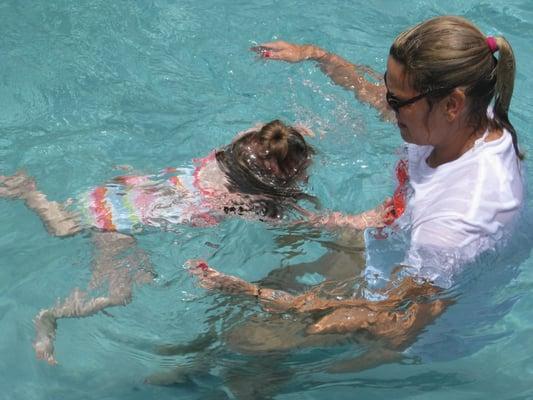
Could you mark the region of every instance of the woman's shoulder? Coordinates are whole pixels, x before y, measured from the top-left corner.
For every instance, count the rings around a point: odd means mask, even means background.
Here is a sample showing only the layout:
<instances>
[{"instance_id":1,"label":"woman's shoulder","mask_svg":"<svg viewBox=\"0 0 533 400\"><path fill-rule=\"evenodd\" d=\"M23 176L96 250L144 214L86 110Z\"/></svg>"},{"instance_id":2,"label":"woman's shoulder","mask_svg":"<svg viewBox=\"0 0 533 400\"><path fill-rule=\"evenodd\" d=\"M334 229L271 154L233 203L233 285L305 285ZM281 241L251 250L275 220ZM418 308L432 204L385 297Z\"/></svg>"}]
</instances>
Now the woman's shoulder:
<instances>
[{"instance_id":1,"label":"woman's shoulder","mask_svg":"<svg viewBox=\"0 0 533 400\"><path fill-rule=\"evenodd\" d=\"M482 143L478 145L479 149L476 149L476 156L474 160L483 173L479 175L486 180L491 182L500 181L503 183L512 183L517 184L522 181L522 162L518 157L515 150L511 133L505 129L489 133Z\"/></svg>"}]
</instances>

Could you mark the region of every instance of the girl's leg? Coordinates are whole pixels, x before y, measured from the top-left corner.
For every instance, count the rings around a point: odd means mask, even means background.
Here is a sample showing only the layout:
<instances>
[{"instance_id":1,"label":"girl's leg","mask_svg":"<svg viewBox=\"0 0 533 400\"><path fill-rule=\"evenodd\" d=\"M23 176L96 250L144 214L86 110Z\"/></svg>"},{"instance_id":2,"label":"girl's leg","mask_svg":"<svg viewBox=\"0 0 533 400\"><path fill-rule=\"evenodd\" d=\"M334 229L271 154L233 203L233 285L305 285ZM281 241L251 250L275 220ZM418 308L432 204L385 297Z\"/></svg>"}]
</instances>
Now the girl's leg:
<instances>
[{"instance_id":1,"label":"girl's leg","mask_svg":"<svg viewBox=\"0 0 533 400\"><path fill-rule=\"evenodd\" d=\"M80 232L82 229L79 218L76 214L66 210L66 204L62 204L54 201L49 201L43 193L37 190L35 180L27 175L23 172L19 172L12 176L0 176L0 198L23 199L30 210L36 212L42 220L48 232L53 235L62 237L73 235Z\"/></svg>"},{"instance_id":2,"label":"girl's leg","mask_svg":"<svg viewBox=\"0 0 533 400\"><path fill-rule=\"evenodd\" d=\"M108 295L91 298L88 293L77 288L62 302L58 302L53 308L41 310L35 319L36 336L34 347L37 357L46 361L51 364L55 364L54 349L54 340L57 327L57 320L61 318L73 318L90 316L109 307L126 305L131 301L133 283L143 284L151 282L153 277L147 258L139 249L134 249L135 239L130 236L114 232L96 232L94 236L95 250L95 257L92 278L88 289L94 289L102 285L104 281L108 282ZM131 255L124 253L132 251Z\"/></svg>"},{"instance_id":3,"label":"girl's leg","mask_svg":"<svg viewBox=\"0 0 533 400\"><path fill-rule=\"evenodd\" d=\"M58 302L53 308L41 310L34 320L36 332L36 337L33 345L36 353L37 358L47 361L51 365L56 364L54 353L54 342L57 325L57 320L61 318L72 318L92 315L108 307L114 306L119 304L113 302L110 297L105 297L87 298L87 293L76 288L62 303Z\"/></svg>"}]
</instances>

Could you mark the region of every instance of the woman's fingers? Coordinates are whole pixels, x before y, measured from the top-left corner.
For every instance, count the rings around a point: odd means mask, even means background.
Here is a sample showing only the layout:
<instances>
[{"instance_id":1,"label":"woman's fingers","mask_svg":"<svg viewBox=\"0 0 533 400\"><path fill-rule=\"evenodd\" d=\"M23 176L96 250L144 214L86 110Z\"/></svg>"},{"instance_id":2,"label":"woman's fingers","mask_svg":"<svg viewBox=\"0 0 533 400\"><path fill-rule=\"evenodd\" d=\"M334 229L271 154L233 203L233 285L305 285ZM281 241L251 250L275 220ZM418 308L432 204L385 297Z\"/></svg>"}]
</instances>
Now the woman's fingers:
<instances>
[{"instance_id":1,"label":"woman's fingers","mask_svg":"<svg viewBox=\"0 0 533 400\"><path fill-rule=\"evenodd\" d=\"M197 277L199 286L207 290L213 290L220 289L223 282L225 276L209 266L204 260L198 259L191 259L193 260L188 260L185 264L190 274Z\"/></svg>"},{"instance_id":2,"label":"woman's fingers","mask_svg":"<svg viewBox=\"0 0 533 400\"><path fill-rule=\"evenodd\" d=\"M270 42L264 43L257 47L262 47L269 50L278 51L279 51L295 45L286 42L284 41L277 41L273 42Z\"/></svg>"},{"instance_id":3,"label":"woman's fingers","mask_svg":"<svg viewBox=\"0 0 533 400\"><path fill-rule=\"evenodd\" d=\"M260 57L265 58L275 58L280 57L278 53L283 51L287 47L285 42L273 42L271 43L267 43L256 46L251 47L250 50L256 52Z\"/></svg>"},{"instance_id":4,"label":"woman's fingers","mask_svg":"<svg viewBox=\"0 0 533 400\"><path fill-rule=\"evenodd\" d=\"M301 46L289 43L282 41L278 41L274 42L269 42L256 46L251 47L250 50L256 52L260 57L291 62L297 62L303 59L301 48Z\"/></svg>"},{"instance_id":5,"label":"woman's fingers","mask_svg":"<svg viewBox=\"0 0 533 400\"><path fill-rule=\"evenodd\" d=\"M202 263L206 264L205 260L201 259L190 259L185 262L185 267L189 269L192 269L198 267L198 265Z\"/></svg>"},{"instance_id":6,"label":"woman's fingers","mask_svg":"<svg viewBox=\"0 0 533 400\"><path fill-rule=\"evenodd\" d=\"M193 259L186 261L185 265L188 270L191 274L196 276L203 277L207 276L209 273L214 271L215 270L211 269L205 261L200 259Z\"/></svg>"}]
</instances>

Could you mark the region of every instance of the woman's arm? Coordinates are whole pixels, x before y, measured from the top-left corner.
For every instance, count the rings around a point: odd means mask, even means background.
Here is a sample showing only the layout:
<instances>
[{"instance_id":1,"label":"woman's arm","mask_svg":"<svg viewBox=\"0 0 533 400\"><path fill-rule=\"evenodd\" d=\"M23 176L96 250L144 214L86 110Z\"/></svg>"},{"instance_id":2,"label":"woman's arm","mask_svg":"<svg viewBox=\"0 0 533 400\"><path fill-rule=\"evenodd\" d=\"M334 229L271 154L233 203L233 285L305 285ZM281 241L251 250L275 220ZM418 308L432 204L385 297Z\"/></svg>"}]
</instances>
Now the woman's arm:
<instances>
[{"instance_id":1,"label":"woman's arm","mask_svg":"<svg viewBox=\"0 0 533 400\"><path fill-rule=\"evenodd\" d=\"M225 275L211 268L204 261L192 260L189 264L190 271L199 278L200 285L205 288L229 294L255 297L263 308L271 312L291 312L309 313L327 311L330 312L308 328L308 334L366 332L377 339L384 339L390 349L401 349L410 344L421 330L436 319L452 302L451 300L438 298L441 289L427 282L420 283L409 276L387 290L388 298L382 301L370 301L366 299L326 299L319 297L312 291L296 296L283 291L264 288L236 277Z\"/></svg>"},{"instance_id":2,"label":"woman's arm","mask_svg":"<svg viewBox=\"0 0 533 400\"><path fill-rule=\"evenodd\" d=\"M338 305L334 310L309 327L308 332L312 334L329 333L342 333L360 331L364 331L377 338L385 340L389 348L396 349L404 349L413 341L418 333L426 326L434 321L453 301L449 299L444 299L437 297L441 289L429 283L419 283L411 278L405 278L398 286L389 291L389 296L386 300L358 305L350 305L350 300Z\"/></svg>"},{"instance_id":3,"label":"woman's arm","mask_svg":"<svg viewBox=\"0 0 533 400\"><path fill-rule=\"evenodd\" d=\"M385 300L376 302L363 299L321 299L311 292L298 296L258 288L258 298L269 311L280 311L311 312L330 311L326 315L310 326L307 330L308 334L348 333L365 332L372 338L381 340L389 350L402 350L409 346L424 327L432 323L454 301L437 297L441 289L428 283L418 283L412 278L405 278L398 286L388 292L390 296Z\"/></svg>"},{"instance_id":4,"label":"woman's arm","mask_svg":"<svg viewBox=\"0 0 533 400\"><path fill-rule=\"evenodd\" d=\"M252 47L252 50L257 52L261 57L276 60L281 60L289 62L298 62L308 60L316 61L323 72L332 79L334 83L354 92L357 98L361 101L377 108L384 120L395 121L394 113L387 106L385 99L386 89L381 76L370 68L366 66L353 64L339 56L313 45L300 45L289 43L282 41L277 41L264 44L260 46ZM369 76L373 81L368 80Z\"/></svg>"}]
</instances>

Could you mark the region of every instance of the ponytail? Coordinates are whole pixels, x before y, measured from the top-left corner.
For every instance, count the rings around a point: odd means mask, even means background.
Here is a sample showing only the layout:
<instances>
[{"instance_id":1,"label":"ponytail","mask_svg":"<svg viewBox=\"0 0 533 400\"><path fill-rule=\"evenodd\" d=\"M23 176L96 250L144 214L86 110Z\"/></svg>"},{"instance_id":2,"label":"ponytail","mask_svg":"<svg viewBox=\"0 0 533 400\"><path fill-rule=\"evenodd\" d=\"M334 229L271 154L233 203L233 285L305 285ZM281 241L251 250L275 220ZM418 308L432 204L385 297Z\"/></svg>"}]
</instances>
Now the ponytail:
<instances>
[{"instance_id":1,"label":"ponytail","mask_svg":"<svg viewBox=\"0 0 533 400\"><path fill-rule=\"evenodd\" d=\"M516 68L514 53L509 43L503 36L498 37L494 37L497 47L498 55L498 59L495 70L495 74L496 80L494 98L494 121L506 128L511 133L514 149L520 160L524 158L518 147L518 141L516 131L510 122L508 115L512 96L514 88L514 84Z\"/></svg>"},{"instance_id":2,"label":"ponytail","mask_svg":"<svg viewBox=\"0 0 533 400\"><path fill-rule=\"evenodd\" d=\"M264 151L270 156L274 157L279 163L284 161L289 151L289 144L288 139L290 135L290 128L288 127L279 120L274 120L263 127L259 134L264 147Z\"/></svg>"}]
</instances>

